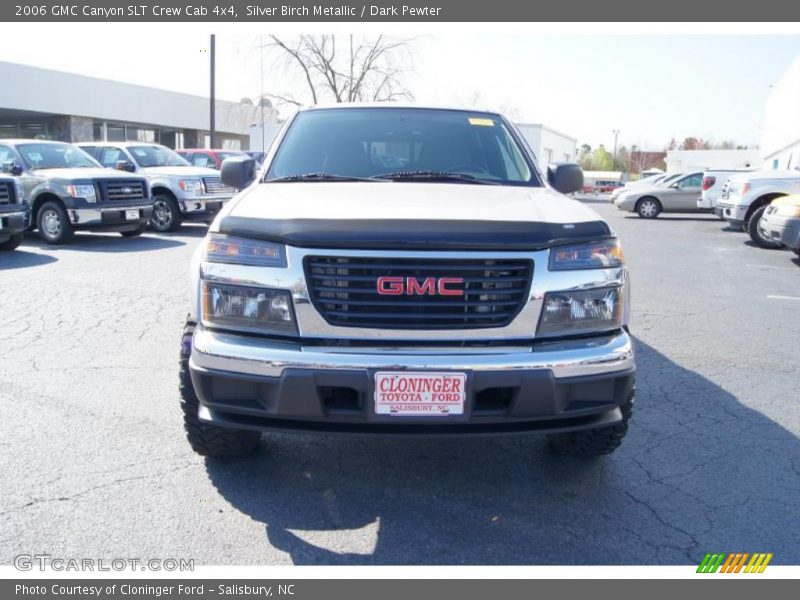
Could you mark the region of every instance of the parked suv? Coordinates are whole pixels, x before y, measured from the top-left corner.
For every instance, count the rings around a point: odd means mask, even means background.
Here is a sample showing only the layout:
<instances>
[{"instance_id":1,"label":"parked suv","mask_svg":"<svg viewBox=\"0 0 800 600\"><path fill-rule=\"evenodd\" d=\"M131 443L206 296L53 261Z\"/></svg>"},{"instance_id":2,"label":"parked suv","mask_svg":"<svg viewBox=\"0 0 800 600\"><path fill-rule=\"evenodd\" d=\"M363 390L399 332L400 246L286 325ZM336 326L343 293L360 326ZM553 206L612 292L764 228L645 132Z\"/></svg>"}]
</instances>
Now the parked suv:
<instances>
[{"instance_id":1,"label":"parked suv","mask_svg":"<svg viewBox=\"0 0 800 600\"><path fill-rule=\"evenodd\" d=\"M77 229L100 231L118 231L125 237L139 236L145 229L153 211L153 202L146 179L129 173L114 173L102 168L96 161L78 147L67 143L37 140L0 140L0 161L7 173L13 175L31 209L32 226L39 229L40 236L49 244L69 243Z\"/></svg>"},{"instance_id":2,"label":"parked suv","mask_svg":"<svg viewBox=\"0 0 800 600\"><path fill-rule=\"evenodd\" d=\"M185 219L210 223L222 207L235 193L234 189L222 185L219 172L213 169L193 166L174 151L162 145L134 142L107 142L79 144L105 167L140 174L149 180L154 200L154 209L150 224L153 229L160 232L170 232L178 230Z\"/></svg>"},{"instance_id":3,"label":"parked suv","mask_svg":"<svg viewBox=\"0 0 800 600\"><path fill-rule=\"evenodd\" d=\"M749 234L753 242L764 248L775 248L781 246L778 242L763 236L757 225L772 200L782 196L800 193L800 171L776 171L761 171L738 175L731 178L727 187L717 203L716 214L736 227L740 227Z\"/></svg>"},{"instance_id":4,"label":"parked suv","mask_svg":"<svg viewBox=\"0 0 800 600\"><path fill-rule=\"evenodd\" d=\"M24 192L20 183L12 177L0 175L0 251L10 251L15 249L22 243L24 231L30 226L30 210L24 199ZM4 170L11 169L11 165L3 165Z\"/></svg>"},{"instance_id":5,"label":"parked suv","mask_svg":"<svg viewBox=\"0 0 800 600\"><path fill-rule=\"evenodd\" d=\"M626 434L634 397L634 350L627 330L629 283L619 241L606 222L587 206L564 195L581 189L583 176L577 164L552 164L543 175L513 126L498 113L385 105L349 105L299 110L280 133L258 175L252 159L227 159L222 166L223 182L243 190L219 215L191 265L191 308L181 346L180 382L186 435L195 452L206 455L242 454L254 449L263 430L400 435L453 435L548 432L553 449L566 454L591 455L613 452Z\"/></svg>"},{"instance_id":6,"label":"parked suv","mask_svg":"<svg viewBox=\"0 0 800 600\"><path fill-rule=\"evenodd\" d=\"M218 149L180 149L175 151L188 161L192 166L212 168L216 170L220 170L222 162L227 158L247 156L244 152L232 150Z\"/></svg>"}]
</instances>

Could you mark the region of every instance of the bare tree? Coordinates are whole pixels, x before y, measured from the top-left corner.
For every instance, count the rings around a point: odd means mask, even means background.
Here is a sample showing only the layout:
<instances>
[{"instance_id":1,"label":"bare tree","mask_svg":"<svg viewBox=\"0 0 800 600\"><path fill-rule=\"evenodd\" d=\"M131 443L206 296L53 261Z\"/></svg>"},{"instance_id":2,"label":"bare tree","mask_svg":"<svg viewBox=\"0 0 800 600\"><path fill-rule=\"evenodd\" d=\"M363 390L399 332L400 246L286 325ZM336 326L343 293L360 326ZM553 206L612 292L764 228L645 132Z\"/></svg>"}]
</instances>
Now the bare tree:
<instances>
[{"instance_id":1,"label":"bare tree","mask_svg":"<svg viewBox=\"0 0 800 600\"><path fill-rule=\"evenodd\" d=\"M299 98L289 92L268 94L279 101L296 105L313 104L329 100L336 102L373 101L387 101L397 99L414 99L405 84L405 76L412 68L413 39L392 39L382 35L371 37L360 37L352 35L303 35L293 39L282 39L274 35L269 35L270 41L264 45L267 50L277 52L285 67L299 75L308 98Z\"/></svg>"}]
</instances>

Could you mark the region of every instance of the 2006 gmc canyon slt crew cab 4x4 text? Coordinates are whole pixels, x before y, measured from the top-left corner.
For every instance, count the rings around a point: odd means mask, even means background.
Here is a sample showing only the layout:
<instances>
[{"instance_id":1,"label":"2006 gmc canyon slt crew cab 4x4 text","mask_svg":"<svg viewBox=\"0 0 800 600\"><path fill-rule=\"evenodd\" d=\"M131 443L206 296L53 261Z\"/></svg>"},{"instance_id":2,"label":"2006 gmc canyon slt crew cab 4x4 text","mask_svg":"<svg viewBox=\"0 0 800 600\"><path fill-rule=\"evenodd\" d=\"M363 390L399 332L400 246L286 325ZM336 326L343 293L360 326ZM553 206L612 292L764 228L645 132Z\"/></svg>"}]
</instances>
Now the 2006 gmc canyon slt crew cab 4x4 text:
<instances>
[{"instance_id":1,"label":"2006 gmc canyon slt crew cab 4x4 text","mask_svg":"<svg viewBox=\"0 0 800 600\"><path fill-rule=\"evenodd\" d=\"M78 147L67 143L38 140L0 140L0 163L6 173L13 176L31 209L32 226L38 229L43 240L50 244L62 244L70 241L76 230L115 231L126 237L135 237L144 232L153 210L153 203L147 182L144 178L126 173L109 172Z\"/></svg>"},{"instance_id":2,"label":"2006 gmc canyon slt crew cab 4x4 text","mask_svg":"<svg viewBox=\"0 0 800 600\"><path fill-rule=\"evenodd\" d=\"M203 455L237 455L253 450L262 431L371 433L384 435L549 433L552 448L566 454L591 455L613 452L626 433L634 397L634 351L627 331L629 280L618 241L606 222L584 205L563 195L582 188L582 171L574 164L550 165L544 178L516 129L499 114L463 110L396 106L342 105L301 110L284 126L258 174L251 159L235 158L224 161L221 174L227 185L244 190L219 214L193 260L191 309L181 345L180 382L186 434L194 450Z\"/></svg>"}]
</instances>

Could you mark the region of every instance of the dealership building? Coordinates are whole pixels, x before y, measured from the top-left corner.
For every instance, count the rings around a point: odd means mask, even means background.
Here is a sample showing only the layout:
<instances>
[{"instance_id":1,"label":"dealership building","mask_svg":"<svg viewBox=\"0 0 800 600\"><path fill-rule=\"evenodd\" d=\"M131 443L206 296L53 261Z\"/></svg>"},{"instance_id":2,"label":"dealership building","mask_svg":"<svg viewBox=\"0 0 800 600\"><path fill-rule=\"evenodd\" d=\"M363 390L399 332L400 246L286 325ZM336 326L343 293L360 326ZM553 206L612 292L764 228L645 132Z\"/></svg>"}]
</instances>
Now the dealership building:
<instances>
[{"instance_id":1,"label":"dealership building","mask_svg":"<svg viewBox=\"0 0 800 600\"><path fill-rule=\"evenodd\" d=\"M0 61L0 138L33 138L77 142L100 141L137 141L163 144L172 148L209 147L209 98ZM231 149L251 150L251 138L258 141L252 150L261 150L261 123L271 130L277 128L278 112L267 102L261 107L249 101L239 103L219 100L215 104L216 146Z\"/></svg>"},{"instance_id":2,"label":"dealership building","mask_svg":"<svg viewBox=\"0 0 800 600\"><path fill-rule=\"evenodd\" d=\"M539 123L516 123L517 127L535 154L540 170L544 172L550 163L559 162L576 162L576 155L577 139L571 136Z\"/></svg>"},{"instance_id":3,"label":"dealership building","mask_svg":"<svg viewBox=\"0 0 800 600\"><path fill-rule=\"evenodd\" d=\"M766 168L777 169L800 169L800 56L798 56L779 80L774 84L766 101L762 134L761 149Z\"/></svg>"}]
</instances>

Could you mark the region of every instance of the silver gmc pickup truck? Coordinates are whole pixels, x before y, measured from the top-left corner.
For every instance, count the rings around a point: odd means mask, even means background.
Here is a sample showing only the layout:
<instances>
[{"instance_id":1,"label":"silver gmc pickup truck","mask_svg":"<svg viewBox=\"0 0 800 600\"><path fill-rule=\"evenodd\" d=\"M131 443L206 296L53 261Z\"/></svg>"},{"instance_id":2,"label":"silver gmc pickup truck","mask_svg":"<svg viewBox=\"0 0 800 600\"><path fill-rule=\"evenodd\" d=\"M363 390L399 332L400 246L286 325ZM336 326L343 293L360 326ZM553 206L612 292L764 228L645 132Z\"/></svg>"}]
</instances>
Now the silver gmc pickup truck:
<instances>
[{"instance_id":1,"label":"silver gmc pickup truck","mask_svg":"<svg viewBox=\"0 0 800 600\"><path fill-rule=\"evenodd\" d=\"M554 164L541 174L527 144L505 117L492 112L385 105L348 105L300 110L283 128L258 173L251 158L227 158L221 169L224 183L243 190L218 215L191 263L191 307L180 350L180 387L186 434L193 449L202 455L241 455L254 449L263 431L397 435L458 435L547 433L556 452L577 455L607 454L617 448L627 430L634 399L634 351L628 331L629 280L619 241L606 222L585 205L564 195L582 188L583 174L576 164Z\"/></svg>"}]
</instances>

